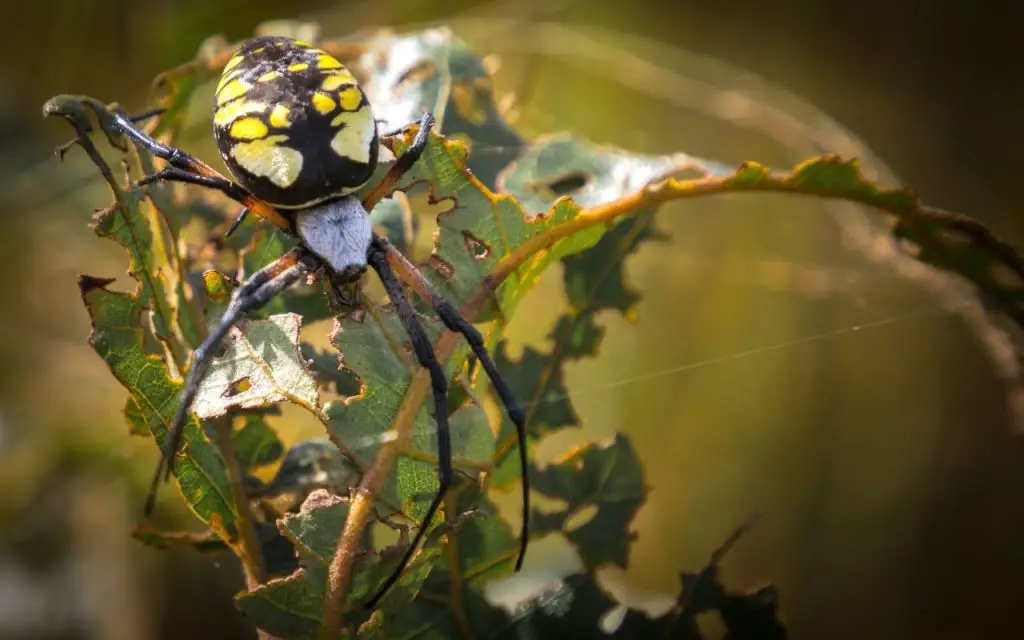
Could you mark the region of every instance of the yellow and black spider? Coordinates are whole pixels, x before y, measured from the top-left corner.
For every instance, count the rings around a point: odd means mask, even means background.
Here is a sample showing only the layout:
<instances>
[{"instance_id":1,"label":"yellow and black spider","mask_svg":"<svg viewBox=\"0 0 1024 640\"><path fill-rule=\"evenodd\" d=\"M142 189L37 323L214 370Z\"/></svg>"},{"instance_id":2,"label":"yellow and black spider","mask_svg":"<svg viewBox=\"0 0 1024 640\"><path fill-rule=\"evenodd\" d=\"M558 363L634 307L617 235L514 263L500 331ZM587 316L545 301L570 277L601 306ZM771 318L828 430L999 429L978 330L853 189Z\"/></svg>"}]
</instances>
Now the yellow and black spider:
<instances>
[{"instance_id":1,"label":"yellow and black spider","mask_svg":"<svg viewBox=\"0 0 1024 640\"><path fill-rule=\"evenodd\" d=\"M367 212L393 189L423 151L435 119L428 113L421 118L413 144L399 156L380 183L361 201L352 194L370 180L378 163L379 135L371 106L355 78L337 59L308 43L281 37L258 37L245 42L226 65L216 91L214 129L221 156L237 182L230 181L202 161L181 150L165 146L142 131L131 118L119 112L113 116L117 129L170 166L138 181L139 186L162 180L188 183L218 190L244 206L236 224L250 212L299 239L298 246L253 274L236 289L222 319L194 353L183 390L182 403L167 438L145 510L150 513L160 478L169 478L186 418L210 359L229 330L247 313L311 274L322 273L340 295L370 267L375 270L410 337L418 363L430 372L437 425L439 487L409 548L396 569L367 604L373 607L404 571L451 483L453 468L446 402L448 382L397 274L415 277L413 289L433 307L446 327L463 335L493 384L518 432L523 488L523 527L516 571L521 567L528 540L528 483L523 414L487 352L480 333L414 269L411 263L373 230Z\"/></svg>"}]
</instances>

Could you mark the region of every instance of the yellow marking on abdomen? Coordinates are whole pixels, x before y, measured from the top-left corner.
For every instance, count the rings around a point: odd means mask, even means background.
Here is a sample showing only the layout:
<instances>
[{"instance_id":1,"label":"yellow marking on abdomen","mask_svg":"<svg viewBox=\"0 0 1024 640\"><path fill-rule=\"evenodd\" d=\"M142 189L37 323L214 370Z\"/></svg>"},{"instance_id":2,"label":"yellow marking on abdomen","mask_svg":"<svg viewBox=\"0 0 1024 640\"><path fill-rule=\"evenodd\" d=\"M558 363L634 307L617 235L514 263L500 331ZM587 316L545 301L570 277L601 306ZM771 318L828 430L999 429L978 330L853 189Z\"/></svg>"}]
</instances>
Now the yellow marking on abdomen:
<instances>
[{"instance_id":1,"label":"yellow marking on abdomen","mask_svg":"<svg viewBox=\"0 0 1024 640\"><path fill-rule=\"evenodd\" d=\"M240 166L253 175L265 178L280 188L286 188L292 185L300 174L303 163L303 156L299 151L277 144L288 139L286 135L273 135L260 140L235 144L230 151L231 156Z\"/></svg>"},{"instance_id":2,"label":"yellow marking on abdomen","mask_svg":"<svg viewBox=\"0 0 1024 640\"><path fill-rule=\"evenodd\" d=\"M363 94L357 86L352 86L342 90L339 94L339 103L344 111L355 111L359 106L362 101Z\"/></svg>"},{"instance_id":3,"label":"yellow marking on abdomen","mask_svg":"<svg viewBox=\"0 0 1024 640\"><path fill-rule=\"evenodd\" d=\"M326 115L334 111L337 105L331 97L317 91L312 97L312 102L315 109L321 114Z\"/></svg>"},{"instance_id":4,"label":"yellow marking on abdomen","mask_svg":"<svg viewBox=\"0 0 1024 640\"><path fill-rule=\"evenodd\" d=\"M244 101L240 102L234 102L217 109L214 116L214 124L218 126L226 126L242 115L265 112L269 107L268 103L257 101Z\"/></svg>"},{"instance_id":5,"label":"yellow marking on abdomen","mask_svg":"<svg viewBox=\"0 0 1024 640\"><path fill-rule=\"evenodd\" d=\"M268 128L260 119L252 117L247 117L235 121L232 125L230 131L230 136L237 139L252 140L265 137L268 132Z\"/></svg>"},{"instance_id":6,"label":"yellow marking on abdomen","mask_svg":"<svg viewBox=\"0 0 1024 640\"><path fill-rule=\"evenodd\" d=\"M371 145L375 131L375 125L371 109L367 106L356 111L342 111L331 122L332 127L341 127L334 136L330 144L332 150L340 156L362 163L368 163L370 158Z\"/></svg>"},{"instance_id":7,"label":"yellow marking on abdomen","mask_svg":"<svg viewBox=\"0 0 1024 640\"><path fill-rule=\"evenodd\" d=\"M226 73L230 71L244 60L244 56L234 56L227 62L223 70L223 73Z\"/></svg>"},{"instance_id":8,"label":"yellow marking on abdomen","mask_svg":"<svg viewBox=\"0 0 1024 640\"><path fill-rule=\"evenodd\" d=\"M332 56L324 53L319 56L318 63L318 67L321 69L338 69L343 68L342 63Z\"/></svg>"},{"instance_id":9,"label":"yellow marking on abdomen","mask_svg":"<svg viewBox=\"0 0 1024 640\"><path fill-rule=\"evenodd\" d=\"M226 84L237 78L241 75L240 70L235 71L223 73L221 77L215 90L215 94L219 94Z\"/></svg>"},{"instance_id":10,"label":"yellow marking on abdomen","mask_svg":"<svg viewBox=\"0 0 1024 640\"><path fill-rule=\"evenodd\" d=\"M250 90L251 84L239 79L234 79L223 86L217 94L217 105L223 105L242 96Z\"/></svg>"},{"instance_id":11,"label":"yellow marking on abdomen","mask_svg":"<svg viewBox=\"0 0 1024 640\"><path fill-rule=\"evenodd\" d=\"M289 118L290 110L288 107L282 104L276 104L270 114L268 120L271 126L277 128L284 128L291 125Z\"/></svg>"},{"instance_id":12,"label":"yellow marking on abdomen","mask_svg":"<svg viewBox=\"0 0 1024 640\"><path fill-rule=\"evenodd\" d=\"M281 72L274 70L263 74L257 78L257 82L261 83L268 82L281 76Z\"/></svg>"},{"instance_id":13,"label":"yellow marking on abdomen","mask_svg":"<svg viewBox=\"0 0 1024 640\"><path fill-rule=\"evenodd\" d=\"M337 90L343 85L347 83L355 83L355 77L346 69L342 69L340 72L332 73L325 78L321 85L321 89L328 92L332 92Z\"/></svg>"},{"instance_id":14,"label":"yellow marking on abdomen","mask_svg":"<svg viewBox=\"0 0 1024 640\"><path fill-rule=\"evenodd\" d=\"M308 63L294 63L287 67L288 71L297 72L305 70L309 67Z\"/></svg>"}]
</instances>

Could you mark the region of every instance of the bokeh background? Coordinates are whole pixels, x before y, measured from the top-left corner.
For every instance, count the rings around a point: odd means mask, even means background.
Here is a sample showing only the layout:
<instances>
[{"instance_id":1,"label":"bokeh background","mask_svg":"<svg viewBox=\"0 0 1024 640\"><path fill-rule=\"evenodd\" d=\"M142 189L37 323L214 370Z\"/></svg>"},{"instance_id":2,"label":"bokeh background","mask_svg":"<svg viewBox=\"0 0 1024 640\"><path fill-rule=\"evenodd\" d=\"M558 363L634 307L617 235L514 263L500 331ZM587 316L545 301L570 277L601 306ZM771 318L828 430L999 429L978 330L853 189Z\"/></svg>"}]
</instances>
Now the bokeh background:
<instances>
[{"instance_id":1,"label":"bokeh background","mask_svg":"<svg viewBox=\"0 0 1024 640\"><path fill-rule=\"evenodd\" d=\"M661 3L651 0L374 1L166 0L36 1L5 4L0 11L0 247L8 271L0 301L0 638L114 638L252 637L229 598L242 584L233 559L147 549L129 538L155 456L153 447L128 437L121 414L123 393L85 342L89 326L74 283L79 273L124 277L124 255L86 228L91 209L108 204L103 187L75 151L62 167L51 154L68 132L64 124L40 119L40 105L54 93L84 93L141 109L154 74L193 57L201 41L215 32L237 40L267 19L305 17L321 21L327 36L373 26L446 22L481 51L499 56L498 94L514 96L519 130L531 135L567 129L636 151L687 153L734 163L751 158L779 167L827 150L861 157L878 178L913 185L931 204L971 214L1020 247L1024 245L1019 195L1019 149L1024 140L1024 54L1018 45L1022 11L991 2L911 2L799 0ZM774 580L794 638L1011 638L1024 600L1024 439L1014 434L1005 385L983 347L984 332L941 307L940 298L842 239L863 211L801 200L751 196L665 207L659 220L673 241L648 245L628 266L630 281L643 295L633 322L609 314L602 357L571 366L568 383L586 426L546 449L623 430L634 439L654 490L637 518L631 566L619 577L638 591L675 593L680 569L698 569L729 531L754 512L765 517L725 561L726 580L737 588ZM543 340L563 301L557 271L540 285L511 331L517 345ZM214 161L205 128L185 139L187 147ZM310 424L281 424L291 442L309 434ZM165 521L188 526L187 515L168 506Z\"/></svg>"}]
</instances>

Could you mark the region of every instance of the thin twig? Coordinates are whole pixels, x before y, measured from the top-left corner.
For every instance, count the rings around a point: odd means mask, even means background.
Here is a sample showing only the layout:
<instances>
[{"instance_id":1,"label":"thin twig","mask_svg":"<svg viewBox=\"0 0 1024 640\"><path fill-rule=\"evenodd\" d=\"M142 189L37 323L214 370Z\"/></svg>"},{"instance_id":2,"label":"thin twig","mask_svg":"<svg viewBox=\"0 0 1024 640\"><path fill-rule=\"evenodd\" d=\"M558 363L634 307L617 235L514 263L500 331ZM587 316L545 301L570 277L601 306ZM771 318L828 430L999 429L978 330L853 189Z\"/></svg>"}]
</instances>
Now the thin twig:
<instances>
[{"instance_id":1,"label":"thin twig","mask_svg":"<svg viewBox=\"0 0 1024 640\"><path fill-rule=\"evenodd\" d=\"M242 471L236 455L232 435L231 412L215 421L218 446L226 468L237 518L236 527L238 538L238 552L243 568L248 589L254 589L266 580L266 569L248 496L245 490Z\"/></svg>"}]
</instances>

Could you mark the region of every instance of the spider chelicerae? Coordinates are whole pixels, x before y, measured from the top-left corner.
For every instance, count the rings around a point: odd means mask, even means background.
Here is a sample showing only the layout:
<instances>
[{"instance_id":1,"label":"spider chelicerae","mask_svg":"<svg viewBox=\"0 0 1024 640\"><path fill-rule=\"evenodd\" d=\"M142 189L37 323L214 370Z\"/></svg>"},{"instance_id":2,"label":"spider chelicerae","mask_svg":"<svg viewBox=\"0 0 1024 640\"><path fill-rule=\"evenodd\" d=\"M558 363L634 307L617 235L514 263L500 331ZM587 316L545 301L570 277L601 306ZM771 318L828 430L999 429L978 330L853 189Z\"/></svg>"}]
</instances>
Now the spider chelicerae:
<instances>
[{"instance_id":1,"label":"spider chelicerae","mask_svg":"<svg viewBox=\"0 0 1024 640\"><path fill-rule=\"evenodd\" d=\"M354 76L336 58L304 41L270 36L248 39L226 64L215 94L214 131L221 156L236 181L231 181L194 156L156 141L121 111L114 114L115 127L168 166L137 181L139 186L159 181L177 181L217 190L243 206L229 233L250 213L298 238L297 246L252 275L235 290L221 320L194 352L182 393L182 402L167 437L146 505L147 514L152 511L157 485L170 476L186 419L208 365L227 333L248 313L312 274L322 274L337 294L344 297L369 267L377 273L410 339L417 360L430 374L437 432L439 486L413 539L397 567L366 605L373 607L401 575L416 550L452 482L452 454L446 405L448 381L405 291L400 275L417 274L413 265L371 227L368 211L391 192L422 154L435 119L424 113L412 143L362 201L353 194L370 180L378 164L380 136L369 101ZM522 566L528 539L529 491L523 414L484 346L480 333L420 275L412 288L433 308L448 329L461 333L492 382L518 432L522 478L523 524L515 570Z\"/></svg>"}]
</instances>

